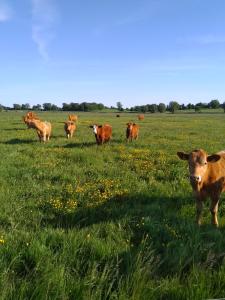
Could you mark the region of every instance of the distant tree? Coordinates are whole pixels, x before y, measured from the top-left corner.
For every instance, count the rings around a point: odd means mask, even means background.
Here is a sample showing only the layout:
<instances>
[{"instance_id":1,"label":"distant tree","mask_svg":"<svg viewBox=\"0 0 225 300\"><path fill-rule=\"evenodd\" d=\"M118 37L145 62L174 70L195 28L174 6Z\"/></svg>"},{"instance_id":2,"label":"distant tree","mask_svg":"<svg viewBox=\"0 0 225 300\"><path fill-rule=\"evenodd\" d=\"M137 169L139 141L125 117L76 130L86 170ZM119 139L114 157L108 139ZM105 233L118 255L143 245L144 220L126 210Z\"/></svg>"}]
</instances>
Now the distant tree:
<instances>
[{"instance_id":1,"label":"distant tree","mask_svg":"<svg viewBox=\"0 0 225 300\"><path fill-rule=\"evenodd\" d=\"M152 113L156 113L158 110L158 108L156 104L152 104L148 105L148 111Z\"/></svg>"},{"instance_id":2,"label":"distant tree","mask_svg":"<svg viewBox=\"0 0 225 300\"><path fill-rule=\"evenodd\" d=\"M158 110L160 113L164 113L166 110L166 105L164 103L160 103L158 106Z\"/></svg>"},{"instance_id":3,"label":"distant tree","mask_svg":"<svg viewBox=\"0 0 225 300\"><path fill-rule=\"evenodd\" d=\"M195 107L193 104L189 103L187 105L187 109L194 109Z\"/></svg>"},{"instance_id":4,"label":"distant tree","mask_svg":"<svg viewBox=\"0 0 225 300\"><path fill-rule=\"evenodd\" d=\"M224 111L225 114L225 102L223 102L222 107Z\"/></svg>"},{"instance_id":5,"label":"distant tree","mask_svg":"<svg viewBox=\"0 0 225 300\"><path fill-rule=\"evenodd\" d=\"M62 105L62 110L65 111L90 111L101 110L105 108L105 107L102 103L98 103L92 102L91 103L87 102L77 103L71 102L70 104L64 103Z\"/></svg>"},{"instance_id":6,"label":"distant tree","mask_svg":"<svg viewBox=\"0 0 225 300\"><path fill-rule=\"evenodd\" d=\"M175 111L179 110L180 106L178 102L174 101L171 101L168 106L168 110L172 113L175 113Z\"/></svg>"},{"instance_id":7,"label":"distant tree","mask_svg":"<svg viewBox=\"0 0 225 300\"><path fill-rule=\"evenodd\" d=\"M13 104L13 109L16 110L21 110L21 105L19 104Z\"/></svg>"},{"instance_id":8,"label":"distant tree","mask_svg":"<svg viewBox=\"0 0 225 300\"><path fill-rule=\"evenodd\" d=\"M212 100L209 102L209 107L213 109L219 108L220 106L220 102L216 99Z\"/></svg>"},{"instance_id":9,"label":"distant tree","mask_svg":"<svg viewBox=\"0 0 225 300\"><path fill-rule=\"evenodd\" d=\"M141 106L140 107L140 111L144 113L148 111L148 106L147 105L143 105Z\"/></svg>"},{"instance_id":10,"label":"distant tree","mask_svg":"<svg viewBox=\"0 0 225 300\"><path fill-rule=\"evenodd\" d=\"M51 110L53 111L57 111L61 109L57 106L58 105L53 104L52 103Z\"/></svg>"},{"instance_id":11,"label":"distant tree","mask_svg":"<svg viewBox=\"0 0 225 300\"><path fill-rule=\"evenodd\" d=\"M39 104L35 105L33 105L32 110L40 111L42 108L43 107Z\"/></svg>"},{"instance_id":12,"label":"distant tree","mask_svg":"<svg viewBox=\"0 0 225 300\"><path fill-rule=\"evenodd\" d=\"M86 102L84 102L80 104L81 110L81 111L85 111L83 112L88 111L88 103Z\"/></svg>"},{"instance_id":13,"label":"distant tree","mask_svg":"<svg viewBox=\"0 0 225 300\"><path fill-rule=\"evenodd\" d=\"M30 104L28 103L24 104L22 104L21 107L22 110L29 110L30 108Z\"/></svg>"},{"instance_id":14,"label":"distant tree","mask_svg":"<svg viewBox=\"0 0 225 300\"><path fill-rule=\"evenodd\" d=\"M82 105L78 103L73 103L73 102L69 104L69 110L72 111L81 111L82 109Z\"/></svg>"},{"instance_id":15,"label":"distant tree","mask_svg":"<svg viewBox=\"0 0 225 300\"><path fill-rule=\"evenodd\" d=\"M97 106L98 110L102 110L106 107L101 103L97 104Z\"/></svg>"},{"instance_id":16,"label":"distant tree","mask_svg":"<svg viewBox=\"0 0 225 300\"><path fill-rule=\"evenodd\" d=\"M52 107L52 104L50 103L44 103L43 105L43 109L46 111L50 111Z\"/></svg>"},{"instance_id":17,"label":"distant tree","mask_svg":"<svg viewBox=\"0 0 225 300\"><path fill-rule=\"evenodd\" d=\"M195 107L195 111L196 113L200 113L201 111L201 106L197 105Z\"/></svg>"},{"instance_id":18,"label":"distant tree","mask_svg":"<svg viewBox=\"0 0 225 300\"><path fill-rule=\"evenodd\" d=\"M0 111L3 111L4 107L0 104Z\"/></svg>"},{"instance_id":19,"label":"distant tree","mask_svg":"<svg viewBox=\"0 0 225 300\"><path fill-rule=\"evenodd\" d=\"M186 108L185 104L181 104L180 107L181 110L185 110Z\"/></svg>"},{"instance_id":20,"label":"distant tree","mask_svg":"<svg viewBox=\"0 0 225 300\"><path fill-rule=\"evenodd\" d=\"M141 112L141 106L135 106L133 109L133 111L136 111Z\"/></svg>"},{"instance_id":21,"label":"distant tree","mask_svg":"<svg viewBox=\"0 0 225 300\"><path fill-rule=\"evenodd\" d=\"M69 111L70 109L69 110L70 106L70 105L66 103L63 103L62 106L62 110L65 111Z\"/></svg>"},{"instance_id":22,"label":"distant tree","mask_svg":"<svg viewBox=\"0 0 225 300\"><path fill-rule=\"evenodd\" d=\"M120 111L123 111L123 107L121 102L119 101L115 104L117 105L117 109Z\"/></svg>"}]
</instances>

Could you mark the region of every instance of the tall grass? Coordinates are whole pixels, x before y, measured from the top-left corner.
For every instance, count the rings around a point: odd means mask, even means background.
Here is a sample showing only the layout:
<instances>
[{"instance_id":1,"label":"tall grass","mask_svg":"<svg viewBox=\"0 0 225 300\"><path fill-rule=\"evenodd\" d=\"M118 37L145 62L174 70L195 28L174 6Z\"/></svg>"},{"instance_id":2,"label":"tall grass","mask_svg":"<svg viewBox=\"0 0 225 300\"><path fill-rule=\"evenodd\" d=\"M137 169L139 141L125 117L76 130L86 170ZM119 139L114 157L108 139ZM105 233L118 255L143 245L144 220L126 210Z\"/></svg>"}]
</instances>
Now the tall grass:
<instances>
[{"instance_id":1,"label":"tall grass","mask_svg":"<svg viewBox=\"0 0 225 300\"><path fill-rule=\"evenodd\" d=\"M0 153L1 157L0 180L0 281L1 299L164 299L207 299L225 296L225 273L224 258L225 252L224 218L225 207L223 195L219 210L220 229L215 229L210 224L210 215L207 202L203 217L203 224L200 228L194 224L195 208L190 186L187 179L187 166L176 157L176 151L181 150L187 151L197 148L202 148L211 153L224 149L225 115L221 114L147 115L144 121L138 122L136 114L121 114L121 118L109 113L80 113L77 130L72 140L67 140L63 128L63 123L67 117L67 113L40 113L41 118L53 122L53 136L49 143L40 144L34 130L26 128L21 119L22 114L14 112L2 112L0 116ZM109 144L97 146L89 124L96 123L111 123L113 127L113 139ZM131 119L140 124L140 139L132 143L125 143L125 125Z\"/></svg>"}]
</instances>

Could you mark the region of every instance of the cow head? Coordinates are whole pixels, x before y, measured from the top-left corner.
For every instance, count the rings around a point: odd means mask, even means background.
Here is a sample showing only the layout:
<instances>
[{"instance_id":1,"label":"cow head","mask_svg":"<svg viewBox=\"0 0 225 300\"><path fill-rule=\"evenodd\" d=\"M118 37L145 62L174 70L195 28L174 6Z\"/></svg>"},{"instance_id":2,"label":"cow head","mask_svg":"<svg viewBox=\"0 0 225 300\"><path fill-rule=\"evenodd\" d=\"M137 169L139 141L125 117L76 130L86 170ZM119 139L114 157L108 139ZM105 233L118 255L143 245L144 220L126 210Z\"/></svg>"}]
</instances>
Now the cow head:
<instances>
[{"instance_id":1,"label":"cow head","mask_svg":"<svg viewBox=\"0 0 225 300\"><path fill-rule=\"evenodd\" d=\"M91 125L90 128L92 128L95 135L97 135L97 131L99 127L102 127L100 126L99 126L95 124L93 125Z\"/></svg>"},{"instance_id":2,"label":"cow head","mask_svg":"<svg viewBox=\"0 0 225 300\"><path fill-rule=\"evenodd\" d=\"M133 127L135 124L135 123L130 122L126 124L127 126L127 130L132 131Z\"/></svg>"},{"instance_id":3,"label":"cow head","mask_svg":"<svg viewBox=\"0 0 225 300\"><path fill-rule=\"evenodd\" d=\"M200 149L199 150L195 150L188 154L183 152L177 152L178 157L183 160L188 160L190 181L192 185L200 184L206 172L208 167L208 163L214 163L218 161L221 157L217 154L210 155L208 156L206 152L204 150Z\"/></svg>"},{"instance_id":4,"label":"cow head","mask_svg":"<svg viewBox=\"0 0 225 300\"><path fill-rule=\"evenodd\" d=\"M72 126L73 128L74 122L70 121L66 121L68 122L64 122L65 126L65 127L67 130L71 130Z\"/></svg>"}]
</instances>

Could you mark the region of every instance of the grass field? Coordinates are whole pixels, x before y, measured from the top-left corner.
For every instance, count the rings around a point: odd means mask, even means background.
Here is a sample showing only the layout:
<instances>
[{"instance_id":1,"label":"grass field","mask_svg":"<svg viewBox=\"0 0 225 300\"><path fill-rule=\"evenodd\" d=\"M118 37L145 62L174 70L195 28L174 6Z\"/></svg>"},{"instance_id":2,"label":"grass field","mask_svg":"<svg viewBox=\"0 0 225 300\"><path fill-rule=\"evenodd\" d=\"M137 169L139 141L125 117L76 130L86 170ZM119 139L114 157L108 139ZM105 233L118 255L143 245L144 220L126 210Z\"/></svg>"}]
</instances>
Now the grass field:
<instances>
[{"instance_id":1,"label":"grass field","mask_svg":"<svg viewBox=\"0 0 225 300\"><path fill-rule=\"evenodd\" d=\"M0 154L1 158L0 179L0 299L124 299L204 299L225 297L225 202L222 196L219 212L219 230L210 226L210 215L207 202L204 210L202 227L198 227L194 224L195 216L195 204L187 177L188 173L186 164L177 158L176 152L204 148L209 154L225 148L225 114L156 114L146 115L145 120L140 122L140 135L139 140L129 144L125 143L125 129L127 121L136 119L136 114L123 114L118 118L109 113L79 113L78 127L73 140L67 140L63 128L63 122L67 117L67 113L39 113L40 118L53 122L53 136L49 143L39 144L35 130L26 128L21 119L23 113L9 112L1 112L0 117ZM113 127L113 140L107 145L97 146L92 131L88 126L94 122L101 123L109 122Z\"/></svg>"}]
</instances>

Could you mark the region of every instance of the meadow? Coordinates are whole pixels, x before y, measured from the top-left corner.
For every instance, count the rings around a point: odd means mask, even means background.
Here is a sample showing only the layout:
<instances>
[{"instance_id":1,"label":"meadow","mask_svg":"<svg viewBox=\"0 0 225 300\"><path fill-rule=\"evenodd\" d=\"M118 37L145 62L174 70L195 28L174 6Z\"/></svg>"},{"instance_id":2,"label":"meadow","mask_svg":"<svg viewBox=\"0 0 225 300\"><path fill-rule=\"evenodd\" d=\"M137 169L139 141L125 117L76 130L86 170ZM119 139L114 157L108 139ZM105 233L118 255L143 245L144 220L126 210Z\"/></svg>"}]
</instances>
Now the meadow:
<instances>
[{"instance_id":1,"label":"meadow","mask_svg":"<svg viewBox=\"0 0 225 300\"><path fill-rule=\"evenodd\" d=\"M116 113L78 113L79 118L77 130L72 140L66 139L63 127L68 114L64 112L39 112L40 119L52 122L53 136L47 144L38 143L37 134L33 129L27 129L22 120L23 112L0 112L0 155L1 159L0 178L0 299L117 299L121 300L134 299L205 299L225 297L225 196L222 196L219 211L219 228L214 228L210 223L209 203L204 204L203 225L199 227L195 224L195 204L187 177L188 173L187 164L177 158L176 152L202 148L211 154L225 148L225 113L177 114L146 114L144 121L138 121L136 113L121 113L121 118L116 118ZM111 143L97 147L93 133L89 126L95 122L99 124L108 122L113 126L113 138ZM140 125L140 135L138 140L127 144L125 138L126 123L131 119Z\"/></svg>"}]
</instances>

